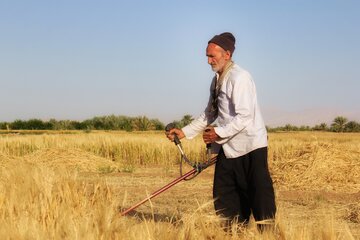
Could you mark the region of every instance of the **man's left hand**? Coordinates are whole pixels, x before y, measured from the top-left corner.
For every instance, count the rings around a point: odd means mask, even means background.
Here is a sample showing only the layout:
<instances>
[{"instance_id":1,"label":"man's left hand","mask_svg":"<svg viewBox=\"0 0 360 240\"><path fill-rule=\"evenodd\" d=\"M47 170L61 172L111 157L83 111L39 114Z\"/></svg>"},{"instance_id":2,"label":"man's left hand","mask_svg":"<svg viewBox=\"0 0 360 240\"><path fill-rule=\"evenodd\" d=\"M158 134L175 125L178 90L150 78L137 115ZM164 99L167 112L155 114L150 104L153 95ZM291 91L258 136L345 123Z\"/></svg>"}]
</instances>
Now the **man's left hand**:
<instances>
[{"instance_id":1,"label":"man's left hand","mask_svg":"<svg viewBox=\"0 0 360 240\"><path fill-rule=\"evenodd\" d=\"M219 139L219 137L216 133L214 129L214 127L210 126L211 127L207 127L203 133L203 139L206 144L215 142L215 141Z\"/></svg>"}]
</instances>

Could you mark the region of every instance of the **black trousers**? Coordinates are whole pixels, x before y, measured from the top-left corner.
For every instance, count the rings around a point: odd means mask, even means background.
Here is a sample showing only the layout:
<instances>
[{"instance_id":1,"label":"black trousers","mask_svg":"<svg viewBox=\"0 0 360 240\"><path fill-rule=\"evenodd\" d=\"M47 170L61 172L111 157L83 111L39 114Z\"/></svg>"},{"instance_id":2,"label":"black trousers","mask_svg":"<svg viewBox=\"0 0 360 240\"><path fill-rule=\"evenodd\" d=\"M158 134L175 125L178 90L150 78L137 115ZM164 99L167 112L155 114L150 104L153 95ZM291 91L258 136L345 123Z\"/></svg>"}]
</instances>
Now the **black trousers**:
<instances>
[{"instance_id":1,"label":"black trousers","mask_svg":"<svg viewBox=\"0 0 360 240\"><path fill-rule=\"evenodd\" d=\"M241 157L228 159L226 158L222 149L219 154L215 169L213 193L215 209L219 215L221 215L231 221L237 218L237 221L247 223L252 212L256 221L268 219L272 219L275 217L276 209L274 191L271 177L269 173L267 159L267 147L263 147L255 150Z\"/></svg>"}]
</instances>

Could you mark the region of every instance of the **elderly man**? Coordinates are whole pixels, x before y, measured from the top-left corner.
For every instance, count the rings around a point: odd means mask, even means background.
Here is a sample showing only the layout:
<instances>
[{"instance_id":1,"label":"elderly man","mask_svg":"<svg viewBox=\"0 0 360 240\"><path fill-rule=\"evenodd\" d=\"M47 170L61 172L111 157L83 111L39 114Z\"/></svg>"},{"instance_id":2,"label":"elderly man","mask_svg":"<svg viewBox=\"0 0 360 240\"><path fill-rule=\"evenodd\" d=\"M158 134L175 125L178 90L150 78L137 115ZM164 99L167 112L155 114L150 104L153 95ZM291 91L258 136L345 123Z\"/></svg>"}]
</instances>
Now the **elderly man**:
<instances>
[{"instance_id":1,"label":"elderly man","mask_svg":"<svg viewBox=\"0 0 360 240\"><path fill-rule=\"evenodd\" d=\"M211 143L213 152L218 153L218 158L215 169L213 192L215 208L218 214L228 219L229 223L236 221L247 224L252 213L261 231L267 223L273 223L276 210L273 184L268 170L267 157L267 133L257 100L255 85L251 75L232 61L232 55L235 49L235 38L229 31L219 35L215 35L208 43L206 51L208 62L215 73L210 89L210 99L204 112L196 119L182 129L174 129L166 133L168 138L173 141L175 133L179 138L193 139L198 133L203 133L203 139L206 144ZM212 126L215 122L217 126Z\"/></svg>"}]
</instances>

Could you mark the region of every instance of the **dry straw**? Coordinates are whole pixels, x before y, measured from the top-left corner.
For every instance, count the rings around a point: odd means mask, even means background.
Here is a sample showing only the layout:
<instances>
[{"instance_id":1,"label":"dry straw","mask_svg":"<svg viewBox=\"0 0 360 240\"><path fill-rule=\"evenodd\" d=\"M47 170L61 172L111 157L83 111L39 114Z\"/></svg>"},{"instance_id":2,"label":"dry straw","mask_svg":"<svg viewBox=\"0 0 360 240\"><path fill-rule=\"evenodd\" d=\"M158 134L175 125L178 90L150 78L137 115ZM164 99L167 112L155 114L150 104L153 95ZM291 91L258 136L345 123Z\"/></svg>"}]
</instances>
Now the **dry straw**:
<instances>
[{"instance_id":1,"label":"dry straw","mask_svg":"<svg viewBox=\"0 0 360 240\"><path fill-rule=\"evenodd\" d=\"M270 166L273 178L279 189L323 190L340 192L355 193L360 192L360 149L357 150L345 147L332 143L314 141L309 143L298 143L294 146L284 144L280 146L270 146Z\"/></svg>"},{"instance_id":2,"label":"dry straw","mask_svg":"<svg viewBox=\"0 0 360 240\"><path fill-rule=\"evenodd\" d=\"M33 163L54 168L58 167L62 167L71 170L75 169L82 172L95 172L103 169L118 170L119 168L119 164L117 164L111 160L103 157L98 156L80 149L72 148L45 148L47 149L42 149L35 152L27 155L23 157L24 160Z\"/></svg>"},{"instance_id":3,"label":"dry straw","mask_svg":"<svg viewBox=\"0 0 360 240\"><path fill-rule=\"evenodd\" d=\"M211 210L211 201L205 197L194 209L193 205L196 200L196 194L187 193L192 199L181 200L175 193L152 204L152 217L119 217L119 209L123 204L125 188L133 190L127 194L132 197L143 198L145 193L138 190L145 186L154 186L148 173L152 166L160 165L165 169L174 167L179 159L176 148L164 138L163 133L125 133L119 132L109 133L97 132L89 134L18 136L0 136L0 239L266 239L353 239L360 236L358 231L360 207L358 201L349 203L339 212L330 212L326 201L310 205L299 205L297 211L285 201L278 200L278 212L275 230L261 234L257 230L253 221L249 228L239 228L236 224L230 233L223 230L220 219ZM359 193L360 174L360 136L354 134L283 133L269 135L269 164L277 192L284 190L313 191ZM204 145L198 137L195 141L183 141L185 149L193 160L204 158ZM206 172L198 180L194 180L183 187L195 191L211 184L211 178L205 180ZM171 220L159 220L154 217L159 206L168 212ZM176 212L176 207L170 208L169 203L188 204L189 211ZM133 166L140 177L132 172L116 173L124 170L124 166ZM300 214L305 208L314 208L312 215L308 217ZM179 218L171 218L171 213L179 213ZM299 217L294 221L293 215L298 213ZM107 168L110 175L98 173L107 173Z\"/></svg>"}]
</instances>

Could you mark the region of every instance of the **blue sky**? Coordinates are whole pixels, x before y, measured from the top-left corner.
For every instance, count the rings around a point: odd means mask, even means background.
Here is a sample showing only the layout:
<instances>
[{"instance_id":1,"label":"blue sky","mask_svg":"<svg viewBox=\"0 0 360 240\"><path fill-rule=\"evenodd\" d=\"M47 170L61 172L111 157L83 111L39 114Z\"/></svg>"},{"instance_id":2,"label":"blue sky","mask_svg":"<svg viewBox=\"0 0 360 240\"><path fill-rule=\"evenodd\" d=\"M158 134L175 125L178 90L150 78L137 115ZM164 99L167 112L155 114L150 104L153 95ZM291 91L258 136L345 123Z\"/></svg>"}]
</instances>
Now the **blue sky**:
<instances>
[{"instance_id":1,"label":"blue sky","mask_svg":"<svg viewBox=\"0 0 360 240\"><path fill-rule=\"evenodd\" d=\"M207 63L205 52L207 41L216 34L227 31L233 32L237 40L233 59L253 75L257 88L259 101L267 124L291 122L308 124L309 118L316 122L328 121L334 115L343 115L353 120L360 120L360 29L360 2L353 0L334 1L287 0L263 1L202 1L198 0L172 1L92 1L64 0L31 1L1 0L0 8L0 121L11 121L18 119L40 118L46 120L51 118L81 120L95 116L114 114L132 116L146 115L166 122L181 118L184 114L199 115L204 108L208 99L208 90L213 73Z\"/></svg>"}]
</instances>

